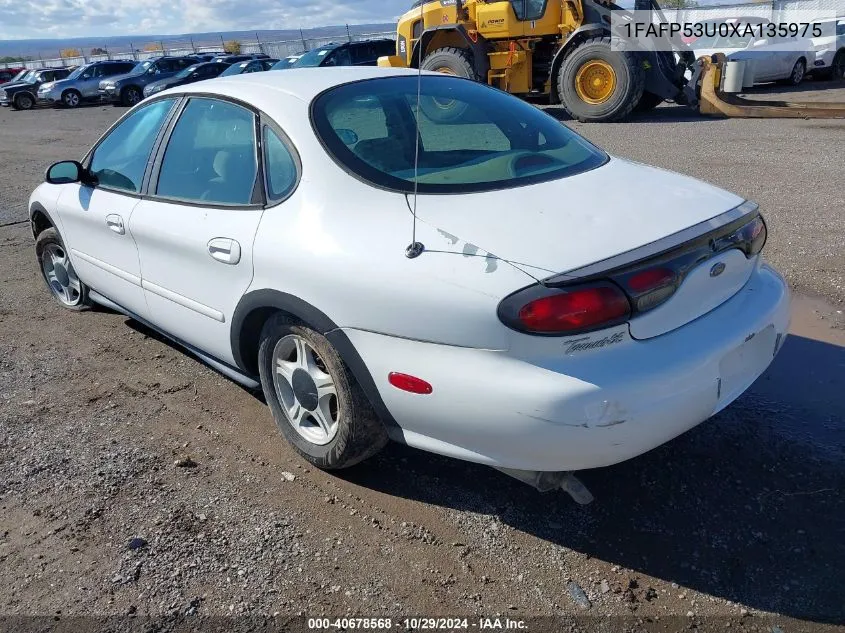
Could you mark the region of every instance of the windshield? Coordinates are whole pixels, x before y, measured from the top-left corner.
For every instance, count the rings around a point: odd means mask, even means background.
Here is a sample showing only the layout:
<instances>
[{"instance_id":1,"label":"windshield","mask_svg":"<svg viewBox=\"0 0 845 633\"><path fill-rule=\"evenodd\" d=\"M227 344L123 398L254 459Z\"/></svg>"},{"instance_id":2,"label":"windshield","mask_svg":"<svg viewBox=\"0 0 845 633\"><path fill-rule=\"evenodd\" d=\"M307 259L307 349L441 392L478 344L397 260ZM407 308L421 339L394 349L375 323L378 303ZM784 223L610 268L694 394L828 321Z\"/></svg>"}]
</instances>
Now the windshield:
<instances>
[{"instance_id":1,"label":"windshield","mask_svg":"<svg viewBox=\"0 0 845 633\"><path fill-rule=\"evenodd\" d=\"M249 63L250 62L243 62L232 65L223 72L220 76L228 76L241 74Z\"/></svg>"},{"instance_id":2,"label":"windshield","mask_svg":"<svg viewBox=\"0 0 845 633\"><path fill-rule=\"evenodd\" d=\"M27 76L33 72L33 71L26 70L22 70L11 79L10 82L15 82L24 80Z\"/></svg>"},{"instance_id":3,"label":"windshield","mask_svg":"<svg viewBox=\"0 0 845 633\"><path fill-rule=\"evenodd\" d=\"M608 159L605 154L555 119L519 99L482 84L444 76L422 76L421 97L417 108L417 76L394 76L341 85L322 93L312 104L312 117L316 133L334 158L348 171L376 186L406 192L414 191L417 125L419 129L418 189L422 193L458 193L501 189L566 177L598 167Z\"/></svg>"},{"instance_id":4,"label":"windshield","mask_svg":"<svg viewBox=\"0 0 845 633\"><path fill-rule=\"evenodd\" d=\"M199 68L199 65L192 65L179 72L174 78L180 79L188 77Z\"/></svg>"},{"instance_id":5,"label":"windshield","mask_svg":"<svg viewBox=\"0 0 845 633\"><path fill-rule=\"evenodd\" d=\"M72 72L68 75L67 79L72 80L76 79L80 76L87 70L92 66L89 65L84 65L79 67Z\"/></svg>"},{"instance_id":6,"label":"windshield","mask_svg":"<svg viewBox=\"0 0 845 633\"><path fill-rule=\"evenodd\" d=\"M142 74L146 72L150 67L154 65L155 62L151 60L147 60L135 66L135 68L129 74L135 75Z\"/></svg>"},{"instance_id":7,"label":"windshield","mask_svg":"<svg viewBox=\"0 0 845 633\"><path fill-rule=\"evenodd\" d=\"M324 47L304 53L292 66L299 68L302 67L317 67L324 61L328 54L332 52L336 47Z\"/></svg>"},{"instance_id":8,"label":"windshield","mask_svg":"<svg viewBox=\"0 0 845 633\"><path fill-rule=\"evenodd\" d=\"M296 65L296 62L301 58L297 56L293 56L281 60L274 64L272 67L273 70L278 70L290 68Z\"/></svg>"}]
</instances>

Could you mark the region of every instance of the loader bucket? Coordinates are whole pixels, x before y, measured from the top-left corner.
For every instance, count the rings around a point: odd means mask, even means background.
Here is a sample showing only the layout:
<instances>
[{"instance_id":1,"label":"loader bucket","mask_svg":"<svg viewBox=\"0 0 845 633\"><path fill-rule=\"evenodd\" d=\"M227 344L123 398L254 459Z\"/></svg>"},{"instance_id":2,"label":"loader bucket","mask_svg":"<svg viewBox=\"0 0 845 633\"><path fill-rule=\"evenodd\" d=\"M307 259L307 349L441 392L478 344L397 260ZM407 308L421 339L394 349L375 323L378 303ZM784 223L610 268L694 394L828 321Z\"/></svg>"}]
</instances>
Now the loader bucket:
<instances>
[{"instance_id":1,"label":"loader bucket","mask_svg":"<svg viewBox=\"0 0 845 633\"><path fill-rule=\"evenodd\" d=\"M822 118L826 119L845 118L845 103L827 102L800 102L751 100L721 91L720 84L725 62L723 55L717 55L712 59L705 57L699 60L703 67L701 82L701 92L699 100L699 110L701 114L735 118Z\"/></svg>"}]
</instances>

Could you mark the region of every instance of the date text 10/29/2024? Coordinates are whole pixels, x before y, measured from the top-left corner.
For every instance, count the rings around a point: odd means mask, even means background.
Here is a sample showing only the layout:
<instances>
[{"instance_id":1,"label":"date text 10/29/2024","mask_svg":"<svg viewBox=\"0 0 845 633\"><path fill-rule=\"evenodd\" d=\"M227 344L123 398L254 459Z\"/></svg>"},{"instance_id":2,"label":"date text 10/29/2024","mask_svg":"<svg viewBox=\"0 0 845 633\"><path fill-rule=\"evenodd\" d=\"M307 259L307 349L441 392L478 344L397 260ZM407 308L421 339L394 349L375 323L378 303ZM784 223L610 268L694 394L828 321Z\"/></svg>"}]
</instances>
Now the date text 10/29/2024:
<instances>
[{"instance_id":1,"label":"date text 10/29/2024","mask_svg":"<svg viewBox=\"0 0 845 633\"><path fill-rule=\"evenodd\" d=\"M396 628L415 631L432 630L527 630L527 625L524 620L498 617L492 618L459 618L439 617L435 618L419 617L398 619L384 618L362 618L347 617L343 618L308 618L307 623L308 630L388 630Z\"/></svg>"}]
</instances>

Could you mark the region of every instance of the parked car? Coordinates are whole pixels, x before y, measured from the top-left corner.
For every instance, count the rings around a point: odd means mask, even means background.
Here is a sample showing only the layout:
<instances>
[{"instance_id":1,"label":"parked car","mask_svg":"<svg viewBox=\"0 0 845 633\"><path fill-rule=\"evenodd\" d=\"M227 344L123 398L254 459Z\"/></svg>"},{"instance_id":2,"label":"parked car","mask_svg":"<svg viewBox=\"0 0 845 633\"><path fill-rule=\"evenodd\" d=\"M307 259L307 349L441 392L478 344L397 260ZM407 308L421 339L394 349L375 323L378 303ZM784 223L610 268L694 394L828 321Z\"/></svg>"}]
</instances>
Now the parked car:
<instances>
[{"instance_id":1,"label":"parked car","mask_svg":"<svg viewBox=\"0 0 845 633\"><path fill-rule=\"evenodd\" d=\"M388 39L376 39L372 40L338 43L331 43L307 52L300 57L292 67L300 68L305 67L351 66L376 66L379 57L395 54L396 45L394 40Z\"/></svg>"},{"instance_id":2,"label":"parked car","mask_svg":"<svg viewBox=\"0 0 845 633\"><path fill-rule=\"evenodd\" d=\"M37 91L42 84L66 78L72 72L73 68L62 67L37 70L27 73L20 81L8 83L0 87L0 106L6 107L10 106L18 110L29 110L37 104Z\"/></svg>"},{"instance_id":3,"label":"parked car","mask_svg":"<svg viewBox=\"0 0 845 633\"><path fill-rule=\"evenodd\" d=\"M271 68L271 70L282 70L287 69L293 67L296 63L302 56L302 54L295 55L291 55L280 60L275 64Z\"/></svg>"},{"instance_id":4,"label":"parked car","mask_svg":"<svg viewBox=\"0 0 845 633\"><path fill-rule=\"evenodd\" d=\"M103 80L99 84L98 90L101 100L127 106L136 105L143 97L143 91L146 86L153 82L172 77L189 66L196 64L196 60L190 57L172 57L166 56L151 59L140 62L130 73Z\"/></svg>"},{"instance_id":5,"label":"parked car","mask_svg":"<svg viewBox=\"0 0 845 633\"><path fill-rule=\"evenodd\" d=\"M157 81L147 85L143 90L144 97L148 97L161 91L173 87L188 84L219 76L223 71L229 68L228 64L216 62L205 62L203 63L195 64L188 67L171 77Z\"/></svg>"},{"instance_id":6,"label":"parked car","mask_svg":"<svg viewBox=\"0 0 845 633\"><path fill-rule=\"evenodd\" d=\"M29 201L37 257L47 286L58 304L75 311L99 303L155 328L228 376L253 388L260 386L282 433L302 456L320 468L344 468L378 452L390 437L425 450L504 468L558 472L605 466L639 455L677 436L729 405L764 372L785 341L790 318L789 289L782 276L760 258L768 231L756 204L698 180L608 155L559 121L506 92L455 77L381 68L343 68L264 73L183 86L145 101L116 122L82 160L53 164Z\"/></svg>"},{"instance_id":7,"label":"parked car","mask_svg":"<svg viewBox=\"0 0 845 633\"><path fill-rule=\"evenodd\" d=\"M37 91L37 99L39 103L53 105L60 104L69 108L75 108L85 102L98 101L100 97L99 92L99 84L105 78L130 73L135 67L138 62L123 60L109 60L90 63L79 67L64 79L42 84Z\"/></svg>"},{"instance_id":8,"label":"parked car","mask_svg":"<svg viewBox=\"0 0 845 633\"><path fill-rule=\"evenodd\" d=\"M813 75L819 78L840 80L845 79L845 17L832 21L826 21L821 24L822 36L811 38L815 53L815 59L812 69Z\"/></svg>"},{"instance_id":9,"label":"parked car","mask_svg":"<svg viewBox=\"0 0 845 633\"><path fill-rule=\"evenodd\" d=\"M266 71L272 68L279 60L271 58L259 59L239 62L231 65L221 73L221 76L229 76L243 74L247 74Z\"/></svg>"},{"instance_id":10,"label":"parked car","mask_svg":"<svg viewBox=\"0 0 845 633\"><path fill-rule=\"evenodd\" d=\"M27 73L27 69L23 68L16 68L0 68L0 85L19 80Z\"/></svg>"},{"instance_id":11,"label":"parked car","mask_svg":"<svg viewBox=\"0 0 845 633\"><path fill-rule=\"evenodd\" d=\"M225 56L227 53L220 51L216 51L212 52L204 52L194 53L188 56L195 59L199 62L205 62L212 61L218 57Z\"/></svg>"},{"instance_id":12,"label":"parked car","mask_svg":"<svg viewBox=\"0 0 845 633\"><path fill-rule=\"evenodd\" d=\"M815 57L812 41L808 38L787 36L770 38L753 36L747 33L736 35L730 33L726 35L705 36L688 43L698 57L720 53L725 54L727 59L735 61L748 60L753 63L755 83L778 81L797 86L805 78L807 71ZM761 24L764 31L771 22L763 18L755 17L739 17L704 21L713 23L744 24L753 24L756 31Z\"/></svg>"},{"instance_id":13,"label":"parked car","mask_svg":"<svg viewBox=\"0 0 845 633\"><path fill-rule=\"evenodd\" d=\"M221 55L214 58L213 61L225 63L231 65L239 62L260 59L269 59L269 56L262 54L240 54L236 55L228 54L226 55Z\"/></svg>"}]
</instances>

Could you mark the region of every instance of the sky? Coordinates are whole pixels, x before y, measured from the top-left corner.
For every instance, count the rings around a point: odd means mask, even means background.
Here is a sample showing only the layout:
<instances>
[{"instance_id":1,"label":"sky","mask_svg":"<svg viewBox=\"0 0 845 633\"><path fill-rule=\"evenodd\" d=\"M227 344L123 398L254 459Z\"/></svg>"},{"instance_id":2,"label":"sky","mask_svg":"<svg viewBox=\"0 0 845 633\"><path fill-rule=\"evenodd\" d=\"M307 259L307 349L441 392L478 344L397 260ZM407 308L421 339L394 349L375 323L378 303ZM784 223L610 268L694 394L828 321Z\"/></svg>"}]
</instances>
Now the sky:
<instances>
[{"instance_id":1,"label":"sky","mask_svg":"<svg viewBox=\"0 0 845 633\"><path fill-rule=\"evenodd\" d=\"M197 33L215 31L259 30L303 28L342 24L390 22L411 6L411 0L133 0L0 0L0 39L30 39L128 35Z\"/></svg>"}]
</instances>

